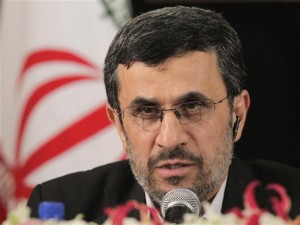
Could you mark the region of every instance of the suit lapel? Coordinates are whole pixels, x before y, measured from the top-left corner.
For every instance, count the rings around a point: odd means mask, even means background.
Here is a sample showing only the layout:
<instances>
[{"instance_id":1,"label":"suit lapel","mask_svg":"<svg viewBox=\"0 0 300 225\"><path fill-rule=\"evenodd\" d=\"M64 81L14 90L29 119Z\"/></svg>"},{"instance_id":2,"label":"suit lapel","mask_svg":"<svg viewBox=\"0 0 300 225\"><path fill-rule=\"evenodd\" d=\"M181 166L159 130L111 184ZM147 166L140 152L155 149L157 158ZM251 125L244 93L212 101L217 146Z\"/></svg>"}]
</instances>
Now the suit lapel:
<instances>
[{"instance_id":1,"label":"suit lapel","mask_svg":"<svg viewBox=\"0 0 300 225\"><path fill-rule=\"evenodd\" d=\"M141 203L146 203L145 197L145 193L141 186L139 185L133 175L129 164L128 161L127 162L122 170L124 171L120 176L116 177L114 181L106 189L104 193L105 199L105 205L107 205L107 207L114 208L120 205L122 205L126 203L131 200L135 200ZM95 221L96 223L101 224L107 219L107 215L101 215L101 217ZM136 210L131 212L130 211L129 217L133 217L137 219L139 219L139 214Z\"/></svg>"},{"instance_id":2,"label":"suit lapel","mask_svg":"<svg viewBox=\"0 0 300 225\"><path fill-rule=\"evenodd\" d=\"M242 209L244 205L243 198L244 193L247 185L252 181L256 179L255 178L248 167L247 167L235 154L230 167L227 182L225 190L224 198L222 206L222 213L226 213L227 212L231 209L235 207L241 208Z\"/></svg>"}]
</instances>

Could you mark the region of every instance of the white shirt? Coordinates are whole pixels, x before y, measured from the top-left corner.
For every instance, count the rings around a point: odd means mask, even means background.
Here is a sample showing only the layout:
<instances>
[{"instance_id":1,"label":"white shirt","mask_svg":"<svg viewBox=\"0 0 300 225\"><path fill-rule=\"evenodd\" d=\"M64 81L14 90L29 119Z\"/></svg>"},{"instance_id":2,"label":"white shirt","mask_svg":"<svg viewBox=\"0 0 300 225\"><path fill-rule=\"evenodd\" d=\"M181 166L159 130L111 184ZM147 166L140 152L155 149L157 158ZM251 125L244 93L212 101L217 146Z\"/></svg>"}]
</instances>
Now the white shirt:
<instances>
[{"instance_id":1,"label":"white shirt","mask_svg":"<svg viewBox=\"0 0 300 225\"><path fill-rule=\"evenodd\" d=\"M224 197L225 189L227 181L227 178L226 178L221 187L212 201L209 207L205 212L203 216L203 218L207 218L208 219L210 215L215 214L213 215L220 214L221 214L221 210ZM153 202L147 193L148 192L145 192L146 204L149 207L155 207L154 203ZM164 220L160 217L162 221ZM208 212L209 210L209 214Z\"/></svg>"}]
</instances>

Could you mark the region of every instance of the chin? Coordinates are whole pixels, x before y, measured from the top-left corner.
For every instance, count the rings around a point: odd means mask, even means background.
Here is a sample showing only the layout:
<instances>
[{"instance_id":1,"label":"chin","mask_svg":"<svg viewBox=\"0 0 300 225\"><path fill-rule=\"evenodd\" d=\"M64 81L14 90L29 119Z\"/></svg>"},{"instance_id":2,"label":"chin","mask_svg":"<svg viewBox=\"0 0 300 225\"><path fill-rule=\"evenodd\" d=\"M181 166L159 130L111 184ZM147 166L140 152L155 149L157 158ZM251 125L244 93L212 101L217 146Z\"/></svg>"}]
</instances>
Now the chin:
<instances>
[{"instance_id":1,"label":"chin","mask_svg":"<svg viewBox=\"0 0 300 225\"><path fill-rule=\"evenodd\" d=\"M160 185L159 189L164 191L166 192L170 191L174 189L180 188L184 188L191 189L190 187L192 186L192 182L189 182L184 179L185 178L179 177L171 177L167 179L162 180L164 181L162 182L158 182L158 184L162 184L164 185Z\"/></svg>"}]
</instances>

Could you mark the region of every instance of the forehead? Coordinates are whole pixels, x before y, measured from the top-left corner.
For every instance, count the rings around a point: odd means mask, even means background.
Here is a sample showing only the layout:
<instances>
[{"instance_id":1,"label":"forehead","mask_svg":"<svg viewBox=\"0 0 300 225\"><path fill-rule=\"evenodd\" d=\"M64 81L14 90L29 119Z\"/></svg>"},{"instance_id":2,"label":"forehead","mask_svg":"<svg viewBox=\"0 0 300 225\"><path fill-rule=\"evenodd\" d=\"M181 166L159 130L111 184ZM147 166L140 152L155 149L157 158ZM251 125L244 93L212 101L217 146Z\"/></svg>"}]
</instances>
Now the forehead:
<instances>
[{"instance_id":1,"label":"forehead","mask_svg":"<svg viewBox=\"0 0 300 225\"><path fill-rule=\"evenodd\" d=\"M198 93L212 99L216 99L226 95L226 89L219 70L216 54L213 52L191 52L182 56L168 58L163 64L156 66L148 66L141 62L134 62L130 68L120 64L118 68L118 73L120 85L119 96L121 107L127 106L132 101L137 98L143 98L153 100L159 104L173 104L180 97L192 92L194 93Z\"/></svg>"}]
</instances>

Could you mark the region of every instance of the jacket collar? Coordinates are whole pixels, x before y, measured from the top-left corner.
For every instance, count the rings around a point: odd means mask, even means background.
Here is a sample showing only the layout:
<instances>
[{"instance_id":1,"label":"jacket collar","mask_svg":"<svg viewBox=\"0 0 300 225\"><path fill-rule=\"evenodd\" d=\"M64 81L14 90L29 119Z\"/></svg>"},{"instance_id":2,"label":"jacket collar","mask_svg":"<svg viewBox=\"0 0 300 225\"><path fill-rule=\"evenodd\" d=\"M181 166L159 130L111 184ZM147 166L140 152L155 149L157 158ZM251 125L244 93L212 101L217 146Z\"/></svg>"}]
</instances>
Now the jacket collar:
<instances>
[{"instance_id":1,"label":"jacket collar","mask_svg":"<svg viewBox=\"0 0 300 225\"><path fill-rule=\"evenodd\" d=\"M120 163L124 164L122 166L123 173L116 177L114 181L104 190L104 196L107 207L114 208L118 206L126 203L131 200L137 201L141 203L146 203L145 197L145 193L141 186L137 182L133 174L128 160L126 160ZM103 224L107 218L107 215L102 215L94 221L99 224ZM139 214L137 211L133 211L127 216L132 217L139 219Z\"/></svg>"},{"instance_id":2,"label":"jacket collar","mask_svg":"<svg viewBox=\"0 0 300 225\"><path fill-rule=\"evenodd\" d=\"M255 180L255 178L248 167L235 155L234 156L232 162L230 166L225 191L222 207L222 213L227 213L231 209L235 207L242 209L244 205L243 197L245 190L247 186L250 182Z\"/></svg>"}]
</instances>

